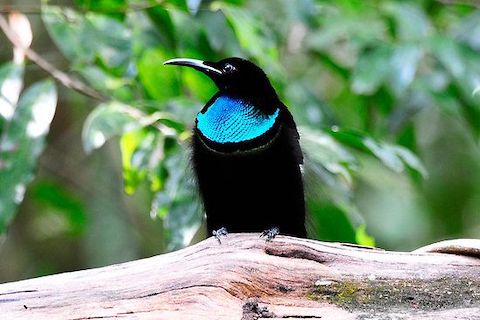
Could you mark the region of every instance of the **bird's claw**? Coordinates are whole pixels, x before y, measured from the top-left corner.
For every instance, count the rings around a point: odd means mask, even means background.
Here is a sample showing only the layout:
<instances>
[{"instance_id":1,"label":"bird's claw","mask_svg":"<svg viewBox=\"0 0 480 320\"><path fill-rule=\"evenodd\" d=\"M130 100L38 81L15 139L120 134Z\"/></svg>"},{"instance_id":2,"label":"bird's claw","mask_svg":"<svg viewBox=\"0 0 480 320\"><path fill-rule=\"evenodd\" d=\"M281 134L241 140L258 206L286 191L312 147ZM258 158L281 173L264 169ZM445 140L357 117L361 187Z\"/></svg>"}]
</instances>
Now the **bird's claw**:
<instances>
[{"instance_id":1,"label":"bird's claw","mask_svg":"<svg viewBox=\"0 0 480 320\"><path fill-rule=\"evenodd\" d=\"M223 236L227 237L228 236L228 232L226 228L225 227L221 227L220 229L212 231L212 235L216 238L220 245L221 243L221 238L219 238Z\"/></svg>"},{"instance_id":2,"label":"bird's claw","mask_svg":"<svg viewBox=\"0 0 480 320\"><path fill-rule=\"evenodd\" d=\"M272 227L272 228L265 230L261 233L260 238L265 237L266 239L266 241L270 241L273 239L280 233L279 228L275 227Z\"/></svg>"}]
</instances>

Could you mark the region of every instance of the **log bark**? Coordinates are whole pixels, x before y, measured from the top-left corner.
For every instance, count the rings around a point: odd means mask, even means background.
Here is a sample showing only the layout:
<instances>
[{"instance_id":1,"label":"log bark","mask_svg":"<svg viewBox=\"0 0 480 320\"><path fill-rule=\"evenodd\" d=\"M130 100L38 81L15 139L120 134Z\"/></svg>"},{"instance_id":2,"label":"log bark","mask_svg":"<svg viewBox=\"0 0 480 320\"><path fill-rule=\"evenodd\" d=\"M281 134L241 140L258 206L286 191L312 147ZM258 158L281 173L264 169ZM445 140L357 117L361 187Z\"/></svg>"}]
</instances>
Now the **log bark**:
<instances>
[{"instance_id":1,"label":"log bark","mask_svg":"<svg viewBox=\"0 0 480 320\"><path fill-rule=\"evenodd\" d=\"M216 239L210 238L190 247L167 254L116 265L37 278L0 285L0 319L76 319L237 319L246 320L270 318L277 319L480 319L480 259L475 253L470 256L425 252L403 253L336 243L330 243L280 236L269 242L258 238L258 234L230 234L220 245Z\"/></svg>"}]
</instances>

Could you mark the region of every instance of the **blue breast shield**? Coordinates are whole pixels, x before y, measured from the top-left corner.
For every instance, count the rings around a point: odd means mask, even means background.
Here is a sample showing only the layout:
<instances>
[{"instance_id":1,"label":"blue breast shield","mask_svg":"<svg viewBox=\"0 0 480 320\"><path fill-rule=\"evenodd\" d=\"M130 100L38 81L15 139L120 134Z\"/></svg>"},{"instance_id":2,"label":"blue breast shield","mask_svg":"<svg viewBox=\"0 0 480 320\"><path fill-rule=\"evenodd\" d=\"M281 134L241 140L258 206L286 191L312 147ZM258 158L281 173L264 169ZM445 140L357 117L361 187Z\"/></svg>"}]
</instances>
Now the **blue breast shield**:
<instances>
[{"instance_id":1,"label":"blue breast shield","mask_svg":"<svg viewBox=\"0 0 480 320\"><path fill-rule=\"evenodd\" d=\"M219 143L238 143L254 139L266 133L275 123L280 111L278 107L272 115L266 115L257 108L245 101L240 99L223 96L219 96L204 113L200 112L197 116L197 127L203 135L212 141Z\"/></svg>"}]
</instances>

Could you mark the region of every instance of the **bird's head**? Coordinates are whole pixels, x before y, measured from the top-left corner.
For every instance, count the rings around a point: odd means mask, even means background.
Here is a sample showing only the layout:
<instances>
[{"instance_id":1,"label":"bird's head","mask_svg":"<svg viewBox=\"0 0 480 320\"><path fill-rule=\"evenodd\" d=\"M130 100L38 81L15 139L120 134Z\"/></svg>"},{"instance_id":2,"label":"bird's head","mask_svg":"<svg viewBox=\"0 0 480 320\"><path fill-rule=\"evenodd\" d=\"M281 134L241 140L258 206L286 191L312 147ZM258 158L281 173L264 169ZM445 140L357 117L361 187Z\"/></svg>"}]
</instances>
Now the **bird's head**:
<instances>
[{"instance_id":1,"label":"bird's head","mask_svg":"<svg viewBox=\"0 0 480 320\"><path fill-rule=\"evenodd\" d=\"M220 92L226 95L237 97L248 100L257 105L269 106L267 105L277 104L278 98L276 93L266 75L261 68L249 61L241 58L231 57L216 62L204 61L195 59L181 58L172 59L163 63L166 65L177 65L190 67L199 71L205 74L213 80Z\"/></svg>"}]
</instances>

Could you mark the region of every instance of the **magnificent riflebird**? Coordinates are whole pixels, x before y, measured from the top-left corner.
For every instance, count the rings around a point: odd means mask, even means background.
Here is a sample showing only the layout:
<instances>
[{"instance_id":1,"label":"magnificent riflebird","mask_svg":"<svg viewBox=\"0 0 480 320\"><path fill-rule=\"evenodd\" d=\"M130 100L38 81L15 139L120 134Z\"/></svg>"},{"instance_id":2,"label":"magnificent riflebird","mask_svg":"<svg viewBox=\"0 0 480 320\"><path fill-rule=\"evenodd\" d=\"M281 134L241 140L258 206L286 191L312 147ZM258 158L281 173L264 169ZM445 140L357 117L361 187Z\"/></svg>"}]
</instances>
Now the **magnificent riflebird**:
<instances>
[{"instance_id":1,"label":"magnificent riflebird","mask_svg":"<svg viewBox=\"0 0 480 320\"><path fill-rule=\"evenodd\" d=\"M168 60L164 64L190 67L203 73L213 80L219 91L214 95L197 115L192 138L192 162L197 183L206 214L207 229L211 233L225 228L230 232L261 232L267 230L278 230L283 234L306 238L304 192L301 168L303 157L299 142L299 135L291 113L281 101L263 70L248 60L233 57L214 62L180 58Z\"/></svg>"}]
</instances>

